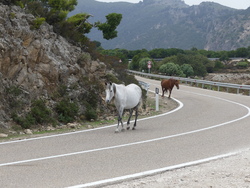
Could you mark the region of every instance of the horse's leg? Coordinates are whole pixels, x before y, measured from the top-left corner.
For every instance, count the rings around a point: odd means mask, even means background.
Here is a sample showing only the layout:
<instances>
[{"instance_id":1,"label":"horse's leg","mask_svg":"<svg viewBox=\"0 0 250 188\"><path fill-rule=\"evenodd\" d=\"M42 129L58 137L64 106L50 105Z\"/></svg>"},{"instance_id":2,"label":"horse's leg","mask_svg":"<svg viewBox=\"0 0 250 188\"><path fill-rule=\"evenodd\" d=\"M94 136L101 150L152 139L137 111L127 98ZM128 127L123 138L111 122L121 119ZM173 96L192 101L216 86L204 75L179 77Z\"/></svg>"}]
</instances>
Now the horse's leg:
<instances>
[{"instance_id":1,"label":"horse's leg","mask_svg":"<svg viewBox=\"0 0 250 188\"><path fill-rule=\"evenodd\" d=\"M162 87L162 97L164 97L165 88Z\"/></svg>"},{"instance_id":2,"label":"horse's leg","mask_svg":"<svg viewBox=\"0 0 250 188\"><path fill-rule=\"evenodd\" d=\"M172 90L173 89L169 89L169 94L168 98L170 98Z\"/></svg>"},{"instance_id":3,"label":"horse's leg","mask_svg":"<svg viewBox=\"0 0 250 188\"><path fill-rule=\"evenodd\" d=\"M136 125L137 121L138 113L138 106L139 106L138 104L135 110L135 122L133 127L132 130L135 130Z\"/></svg>"},{"instance_id":4,"label":"horse's leg","mask_svg":"<svg viewBox=\"0 0 250 188\"><path fill-rule=\"evenodd\" d=\"M121 122L122 128L122 132L124 130L123 126L122 117L123 113L123 109L121 107L118 112L118 123L117 127L115 131L115 133L118 133L119 131L119 125Z\"/></svg>"},{"instance_id":5,"label":"horse's leg","mask_svg":"<svg viewBox=\"0 0 250 188\"><path fill-rule=\"evenodd\" d=\"M130 128L130 120L133 113L133 109L134 108L130 109L130 113L127 123L127 130L131 129Z\"/></svg>"}]
</instances>

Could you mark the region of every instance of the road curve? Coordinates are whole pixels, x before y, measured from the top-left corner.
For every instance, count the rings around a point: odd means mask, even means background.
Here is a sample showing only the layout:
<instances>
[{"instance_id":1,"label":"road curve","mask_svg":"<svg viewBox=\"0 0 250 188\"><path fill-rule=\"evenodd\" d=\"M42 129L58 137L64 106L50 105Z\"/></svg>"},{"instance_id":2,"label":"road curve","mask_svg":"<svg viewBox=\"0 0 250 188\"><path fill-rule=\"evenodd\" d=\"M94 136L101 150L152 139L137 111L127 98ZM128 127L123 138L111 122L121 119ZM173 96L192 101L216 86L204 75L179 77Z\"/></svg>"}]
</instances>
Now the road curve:
<instances>
[{"instance_id":1,"label":"road curve","mask_svg":"<svg viewBox=\"0 0 250 188\"><path fill-rule=\"evenodd\" d=\"M250 148L250 97L239 95L213 91L180 85L180 90L174 89L171 95L184 105L173 113L138 121L137 130L114 134L114 125L103 128L72 133L11 142L0 142L0 187L37 187L70 187L72 186L81 187L120 180L133 177L136 174L143 175L143 172L157 172L157 169L163 169L168 170L168 167L180 167L180 164L193 164L194 161L202 161L205 159L211 159ZM137 78L146 82L150 83L150 89L154 91L156 87L160 88L160 82L138 77Z\"/></svg>"}]
</instances>

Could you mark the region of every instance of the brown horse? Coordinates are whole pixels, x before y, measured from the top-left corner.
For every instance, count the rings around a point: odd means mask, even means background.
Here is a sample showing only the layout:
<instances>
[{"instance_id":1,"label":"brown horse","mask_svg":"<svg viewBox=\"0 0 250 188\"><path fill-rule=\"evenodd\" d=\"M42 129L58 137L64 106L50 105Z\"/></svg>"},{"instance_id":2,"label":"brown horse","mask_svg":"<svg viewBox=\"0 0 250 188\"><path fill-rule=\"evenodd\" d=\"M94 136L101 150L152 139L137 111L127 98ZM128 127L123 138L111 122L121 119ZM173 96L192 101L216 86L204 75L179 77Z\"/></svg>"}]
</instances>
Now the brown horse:
<instances>
[{"instance_id":1,"label":"brown horse","mask_svg":"<svg viewBox=\"0 0 250 188\"><path fill-rule=\"evenodd\" d=\"M169 78L171 79L166 80L162 80L161 82L162 90L162 97L164 97L164 92L168 92L166 91L169 90L169 94L168 98L170 98L172 90L174 86L174 84L177 88L178 90L179 88L179 81L175 79Z\"/></svg>"}]
</instances>

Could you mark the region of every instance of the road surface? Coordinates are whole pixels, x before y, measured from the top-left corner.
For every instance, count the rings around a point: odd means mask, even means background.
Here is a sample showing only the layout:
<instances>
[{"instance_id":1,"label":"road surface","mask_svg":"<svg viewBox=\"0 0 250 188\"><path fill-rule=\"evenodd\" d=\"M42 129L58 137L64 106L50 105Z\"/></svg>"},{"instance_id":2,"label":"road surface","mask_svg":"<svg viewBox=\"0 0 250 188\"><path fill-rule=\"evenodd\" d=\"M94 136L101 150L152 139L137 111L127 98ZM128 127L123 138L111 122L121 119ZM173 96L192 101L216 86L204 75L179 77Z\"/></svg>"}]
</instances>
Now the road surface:
<instances>
[{"instance_id":1,"label":"road surface","mask_svg":"<svg viewBox=\"0 0 250 188\"><path fill-rule=\"evenodd\" d=\"M71 133L10 142L0 142L0 187L20 187L24 188L33 187L82 187L104 185L125 179L137 177L187 165L191 165L200 162L224 156L250 148L250 97L196 88L183 85L180 85L180 90L174 89L171 96L181 103L179 108L173 112L163 115L138 121L137 130L133 131L132 130L116 134L114 125L91 130L87 130ZM150 89L154 91L156 87L160 87L160 82L137 77L140 80L150 83Z\"/></svg>"}]
</instances>

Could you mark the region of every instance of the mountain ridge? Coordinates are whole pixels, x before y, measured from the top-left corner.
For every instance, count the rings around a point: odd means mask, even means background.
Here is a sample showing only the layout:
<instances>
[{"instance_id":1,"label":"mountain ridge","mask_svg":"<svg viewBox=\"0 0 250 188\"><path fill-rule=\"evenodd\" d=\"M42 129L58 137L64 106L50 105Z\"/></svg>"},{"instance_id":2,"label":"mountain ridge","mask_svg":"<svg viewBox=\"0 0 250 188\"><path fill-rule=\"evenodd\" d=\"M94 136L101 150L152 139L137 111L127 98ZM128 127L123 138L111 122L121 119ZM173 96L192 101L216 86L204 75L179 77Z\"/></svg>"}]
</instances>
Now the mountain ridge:
<instances>
[{"instance_id":1,"label":"mountain ridge","mask_svg":"<svg viewBox=\"0 0 250 188\"><path fill-rule=\"evenodd\" d=\"M108 41L103 39L101 32L93 29L87 36L92 40L100 41L105 49L125 48L129 50L144 49L150 50L156 48L175 48L188 49L195 47L199 49L214 50L232 50L237 48L250 46L250 8L243 10L235 9L211 2L204 2L199 5L190 6L186 4L181 0L145 0L135 4L126 2L112 3L108 3L98 2L94 0L80 0L74 12L69 13L71 15L82 12L87 12L95 16L89 21L105 21L105 15L115 12L123 15L123 19L118 27L118 37Z\"/></svg>"}]
</instances>

